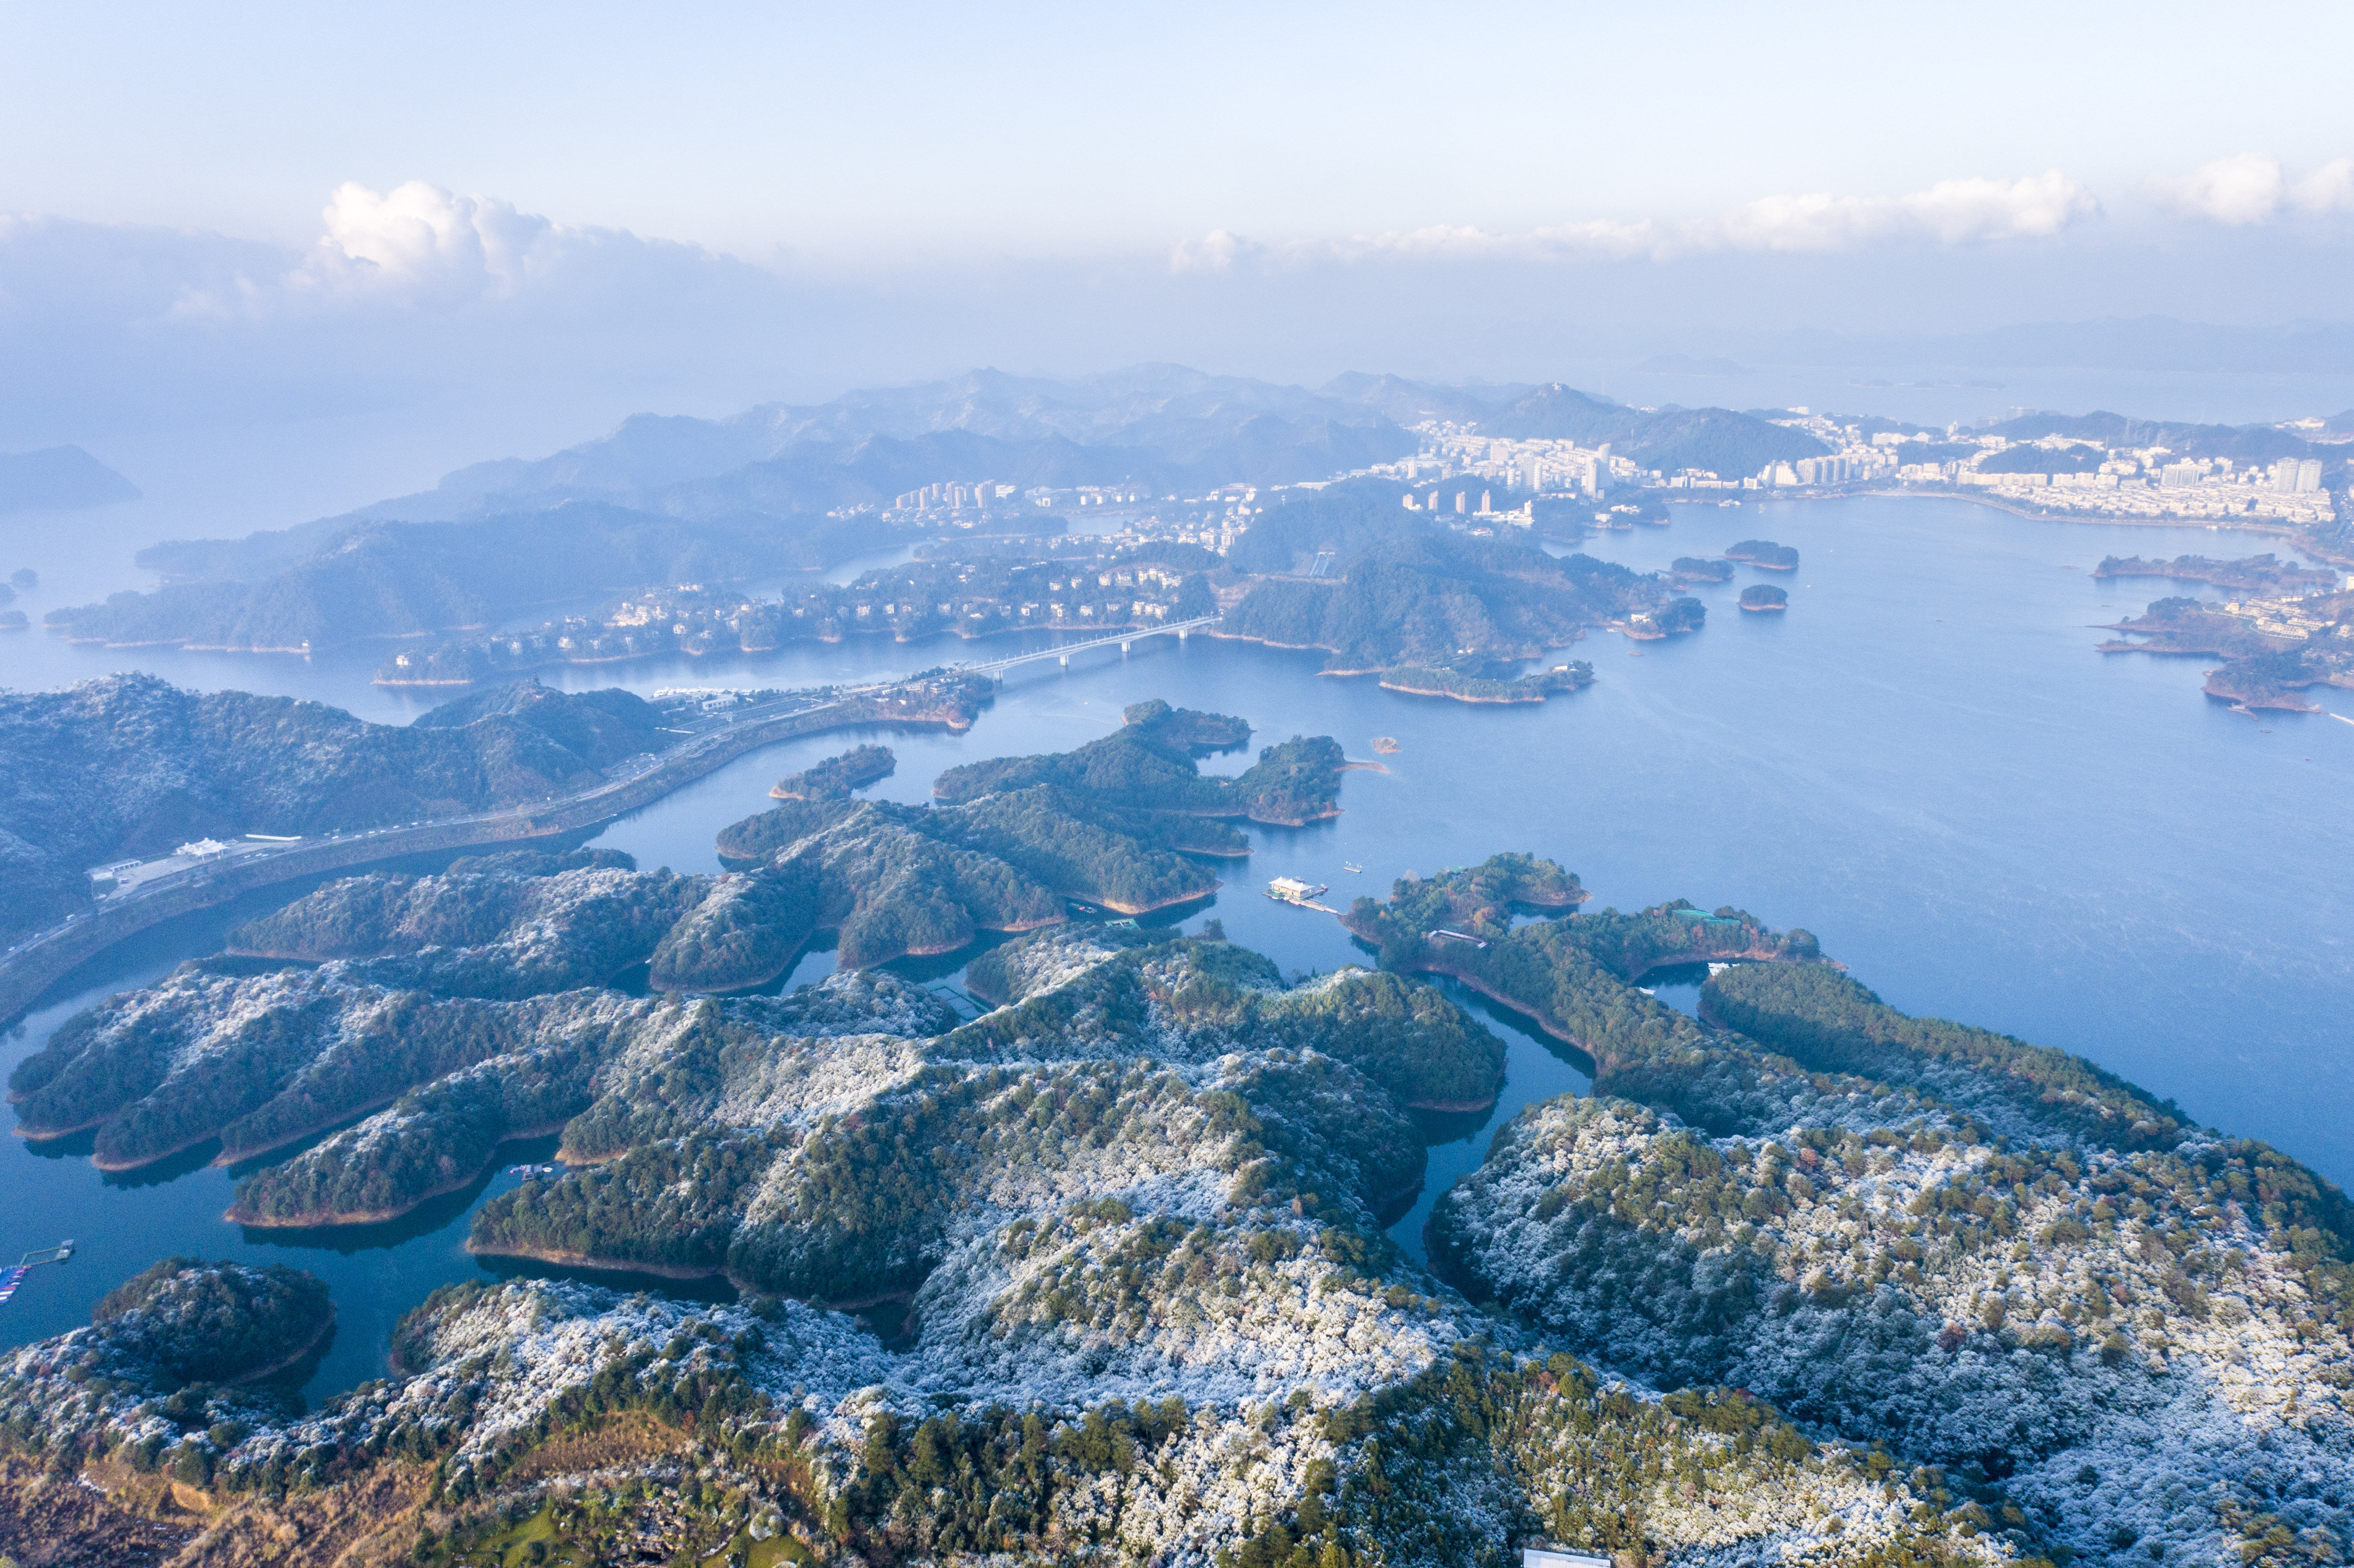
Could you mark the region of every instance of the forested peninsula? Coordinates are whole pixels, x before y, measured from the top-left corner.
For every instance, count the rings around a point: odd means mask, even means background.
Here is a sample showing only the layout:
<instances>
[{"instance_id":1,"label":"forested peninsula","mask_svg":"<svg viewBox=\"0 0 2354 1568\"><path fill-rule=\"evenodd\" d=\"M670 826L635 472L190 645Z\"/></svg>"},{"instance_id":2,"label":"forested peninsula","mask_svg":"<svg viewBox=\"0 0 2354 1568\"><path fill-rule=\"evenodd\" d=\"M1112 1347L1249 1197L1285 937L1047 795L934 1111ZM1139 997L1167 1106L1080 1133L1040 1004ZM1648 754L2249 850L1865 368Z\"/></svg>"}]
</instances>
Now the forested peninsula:
<instances>
[{"instance_id":1,"label":"forested peninsula","mask_svg":"<svg viewBox=\"0 0 2354 1568\"><path fill-rule=\"evenodd\" d=\"M660 713L623 690L567 694L528 683L481 692L401 726L376 725L317 703L236 692L192 693L146 675L116 675L51 693L0 692L0 939L11 938L90 906L90 868L113 860L166 854L185 841L352 831L516 804L596 785L615 764L663 745Z\"/></svg>"},{"instance_id":2,"label":"forested peninsula","mask_svg":"<svg viewBox=\"0 0 2354 1568\"><path fill-rule=\"evenodd\" d=\"M2151 602L2143 614L2105 628L2126 635L2098 644L2102 653L2212 654L2226 662L2207 673L2202 687L2208 695L2244 710L2320 711L2300 693L2316 684L2354 686L2354 592L2326 592L2292 599L2247 599L2218 603L2177 596Z\"/></svg>"}]
</instances>

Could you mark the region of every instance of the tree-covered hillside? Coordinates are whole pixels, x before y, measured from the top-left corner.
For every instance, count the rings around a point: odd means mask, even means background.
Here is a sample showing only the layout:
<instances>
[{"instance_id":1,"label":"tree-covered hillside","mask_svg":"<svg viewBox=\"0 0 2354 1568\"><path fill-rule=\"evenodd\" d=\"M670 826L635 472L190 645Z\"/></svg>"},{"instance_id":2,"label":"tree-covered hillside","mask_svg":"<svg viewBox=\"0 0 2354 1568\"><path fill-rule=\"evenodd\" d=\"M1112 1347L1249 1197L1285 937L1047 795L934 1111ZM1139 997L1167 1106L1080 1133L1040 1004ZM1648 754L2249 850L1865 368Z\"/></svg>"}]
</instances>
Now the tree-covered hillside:
<instances>
[{"instance_id":1,"label":"tree-covered hillside","mask_svg":"<svg viewBox=\"0 0 2354 1568\"><path fill-rule=\"evenodd\" d=\"M663 744L656 710L619 689L570 694L531 684L486 692L405 726L373 724L316 703L235 692L189 693L152 676L121 674L52 693L0 693L0 937L10 937L89 904L88 869L113 859L166 853L185 841L210 836L231 841L249 832L302 835L402 822L563 794L596 783L614 763Z\"/></svg>"},{"instance_id":2,"label":"tree-covered hillside","mask_svg":"<svg viewBox=\"0 0 2354 1568\"><path fill-rule=\"evenodd\" d=\"M777 799L822 800L846 799L854 790L889 776L896 768L896 758L889 747L867 743L779 779L769 793Z\"/></svg>"},{"instance_id":3,"label":"tree-covered hillside","mask_svg":"<svg viewBox=\"0 0 2354 1568\"><path fill-rule=\"evenodd\" d=\"M1195 754L1247 743L1250 727L1238 718L1180 709L1156 700L1126 708L1121 729L1070 752L992 759L948 768L934 783L934 797L951 804L1046 784L1096 806L1295 825L1338 813L1337 798L1344 755L1331 737L1299 737L1262 749L1258 762L1235 778L1201 775Z\"/></svg>"},{"instance_id":4,"label":"tree-covered hillside","mask_svg":"<svg viewBox=\"0 0 2354 1568\"><path fill-rule=\"evenodd\" d=\"M472 1234L478 1250L733 1275L760 1291L717 1308L530 1279L437 1291L395 1335L396 1374L303 1417L175 1393L126 1362L91 1379L85 1334L0 1361L0 1445L55 1464L108 1451L134 1488L146 1471L212 1488L265 1531L280 1508L417 1483L415 1506L376 1524L383 1544L422 1564L644 1554L863 1564L1008 1557L1502 1567L1518 1543L1542 1538L1663 1555L1797 1544L1876 1562L2012 1563L2029 1540L1928 1474L1808 1438L1766 1404L1725 1389L1641 1393L1462 1302L1390 1245L1380 1221L1411 1195L1424 1154L1401 1097L1450 1103L1495 1092L1501 1046L1426 986L1359 969L1287 988L1266 960L1225 944L1073 927L998 948L986 967L1009 1004L968 1025L889 977L840 976L791 998L673 1004L595 1075L599 1098L564 1134L576 1169L486 1204ZM462 1073L246 1185L240 1202L281 1212L374 1202L475 1158L481 1069ZM906 1298L901 1349L810 1302ZM1522 891L1558 898L1570 885L1532 863L1504 873Z\"/></svg>"},{"instance_id":5,"label":"tree-covered hillside","mask_svg":"<svg viewBox=\"0 0 2354 1568\"><path fill-rule=\"evenodd\" d=\"M1436 895L1404 883L1387 907L1361 900L1351 919L1399 968L1452 972L1530 1014L1595 1063L1596 1097L1536 1105L1500 1132L1482 1169L1439 1200L1427 1230L1433 1256L1458 1283L1578 1351L1668 1385L1739 1385L1827 1434L1938 1471L1989 1527L2006 1517L2087 1559L2255 1561L2325 1540L2345 1527L2342 1384L2354 1385L2354 1207L2328 1182L2265 1146L2184 1127L2178 1110L2075 1056L1962 1025L1906 1016L1820 961L1803 932L1776 937L1743 912L1672 904L1632 916L1579 915L1504 929L1491 917L1472 927L1484 945L1418 934ZM1664 1006L1635 984L1659 965L1708 960L1700 1022ZM2233 1376L2239 1366L2279 1367L2287 1375Z\"/></svg>"},{"instance_id":6,"label":"tree-covered hillside","mask_svg":"<svg viewBox=\"0 0 2354 1568\"><path fill-rule=\"evenodd\" d=\"M274 551L212 552L203 558L213 570L252 574L170 584L151 593L121 592L101 604L54 610L46 619L52 629L75 641L122 645L162 643L234 650L323 650L367 639L480 626L534 604L659 582L723 580L826 565L854 552L867 535L822 514L782 521L770 517L696 523L608 505L583 503L463 523L366 521L321 532L293 561L274 561Z\"/></svg>"}]
</instances>

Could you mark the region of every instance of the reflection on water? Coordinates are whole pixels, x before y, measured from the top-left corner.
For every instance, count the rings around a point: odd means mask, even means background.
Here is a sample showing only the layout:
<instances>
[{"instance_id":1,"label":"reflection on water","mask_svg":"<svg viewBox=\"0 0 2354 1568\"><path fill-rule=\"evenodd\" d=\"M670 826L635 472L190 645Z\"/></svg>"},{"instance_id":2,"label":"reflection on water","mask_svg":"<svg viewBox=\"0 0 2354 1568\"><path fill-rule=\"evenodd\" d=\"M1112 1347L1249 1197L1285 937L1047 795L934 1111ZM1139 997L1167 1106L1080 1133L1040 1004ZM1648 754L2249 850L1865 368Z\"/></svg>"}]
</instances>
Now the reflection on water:
<instances>
[{"instance_id":1,"label":"reflection on water","mask_svg":"<svg viewBox=\"0 0 2354 1568\"><path fill-rule=\"evenodd\" d=\"M1566 1094L1590 1094L1592 1064L1582 1053L1542 1032L1533 1020L1447 979L1437 982L1449 998L1502 1039L1507 1049L1506 1082L1494 1106L1483 1113L1416 1113L1430 1146L1424 1187L1411 1208L1387 1226L1389 1236L1416 1259L1427 1261L1423 1231L1437 1196L1483 1162L1495 1128L1502 1127L1529 1105Z\"/></svg>"},{"instance_id":2,"label":"reflection on water","mask_svg":"<svg viewBox=\"0 0 2354 1568\"><path fill-rule=\"evenodd\" d=\"M1640 985L1659 1001L1695 1019L1699 1018L1700 991L1708 978L1709 967L1706 963L1659 965L1641 977Z\"/></svg>"},{"instance_id":3,"label":"reflection on water","mask_svg":"<svg viewBox=\"0 0 2354 1568\"><path fill-rule=\"evenodd\" d=\"M685 1277L627 1269L588 1268L544 1263L525 1258L486 1256L476 1259L484 1276L500 1279L525 1278L567 1280L624 1291L642 1291L688 1300L716 1303L735 1303L739 1295L724 1275Z\"/></svg>"}]
</instances>

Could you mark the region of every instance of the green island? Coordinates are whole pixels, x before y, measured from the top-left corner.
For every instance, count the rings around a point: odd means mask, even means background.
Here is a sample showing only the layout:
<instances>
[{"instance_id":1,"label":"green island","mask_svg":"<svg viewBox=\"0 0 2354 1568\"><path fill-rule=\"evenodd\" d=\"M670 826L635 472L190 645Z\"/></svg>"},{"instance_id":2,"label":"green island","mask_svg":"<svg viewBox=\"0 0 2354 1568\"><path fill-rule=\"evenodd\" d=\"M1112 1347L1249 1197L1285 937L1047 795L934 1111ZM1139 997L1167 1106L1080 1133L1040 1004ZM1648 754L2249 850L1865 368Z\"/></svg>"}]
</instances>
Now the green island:
<instances>
[{"instance_id":1,"label":"green island","mask_svg":"<svg viewBox=\"0 0 2354 1568\"><path fill-rule=\"evenodd\" d=\"M1402 666L1381 672L1378 680L1383 689L1416 694L1444 696L1469 703L1537 703L1558 692L1574 692L1592 683L1594 677L1590 662L1575 661L1522 675L1498 675L1450 667Z\"/></svg>"},{"instance_id":2,"label":"green island","mask_svg":"<svg viewBox=\"0 0 2354 1568\"><path fill-rule=\"evenodd\" d=\"M1738 608L1744 612L1767 613L1787 610L1788 596L1785 590L1771 585L1758 584L1744 588L1738 598Z\"/></svg>"},{"instance_id":3,"label":"green island","mask_svg":"<svg viewBox=\"0 0 2354 1568\"><path fill-rule=\"evenodd\" d=\"M1794 548L1766 540L1752 539L1737 542L1723 553L1725 559L1747 564L1761 569L1782 571L1796 571L1799 564L1798 552Z\"/></svg>"},{"instance_id":4,"label":"green island","mask_svg":"<svg viewBox=\"0 0 2354 1568\"><path fill-rule=\"evenodd\" d=\"M1733 565L1728 559L1687 556L1678 556L1670 564L1670 576L1680 583L1701 583L1722 584L1731 581L1734 572Z\"/></svg>"},{"instance_id":5,"label":"green island","mask_svg":"<svg viewBox=\"0 0 2354 1568\"><path fill-rule=\"evenodd\" d=\"M965 764L943 772L934 785L934 798L953 805L1037 785L1050 785L1111 810L1132 809L1296 826L1338 814L1337 789L1345 758L1331 737L1297 738L1262 749L1258 761L1236 778L1204 777L1197 756L1248 744L1249 727L1239 719L1172 707L1156 699L1125 708L1120 730L1073 751Z\"/></svg>"},{"instance_id":6,"label":"green island","mask_svg":"<svg viewBox=\"0 0 2354 1568\"><path fill-rule=\"evenodd\" d=\"M11 1073L20 1135L40 1141L89 1132L100 1168L129 1171L217 1140L219 1163L247 1160L367 1114L376 1118L334 1141L367 1138L390 1149L430 1123L473 1128L429 1192L373 1195L359 1212L381 1220L473 1180L501 1139L552 1128L582 1108L565 1097L642 1021L648 1004L603 989L637 971L661 995L748 991L776 981L822 933L831 933L845 969L961 950L986 933L1014 934L1066 922L1074 903L1130 916L1206 899L1221 884L1208 863L1248 853L1245 835L1213 815L1336 806L1340 748L1327 738L1278 748L1237 780L1199 779L1191 751L1247 740L1241 721L1149 704L1132 707L1114 753L1023 759L1066 783L1004 781L937 810L859 800L790 800L724 830L718 849L738 869L716 877L642 871L613 852L519 853L461 859L438 876L377 873L338 880L233 930L222 959L186 962L158 985L117 996L71 1019ZM1189 810L1113 806L1132 752L1187 780ZM241 1198L232 1214L248 1224L307 1224L341 1211L307 1201L261 1208Z\"/></svg>"},{"instance_id":7,"label":"green island","mask_svg":"<svg viewBox=\"0 0 2354 1568\"><path fill-rule=\"evenodd\" d=\"M896 768L896 757L889 747L866 743L779 780L770 790L770 797L780 800L830 800L848 798L854 790L890 776Z\"/></svg>"},{"instance_id":8,"label":"green island","mask_svg":"<svg viewBox=\"0 0 2354 1568\"><path fill-rule=\"evenodd\" d=\"M177 1257L162 1260L106 1295L91 1311L99 1345L84 1362L95 1375L148 1375L186 1385L255 1383L301 1364L319 1350L334 1325L326 1285L307 1272L279 1266L261 1267Z\"/></svg>"},{"instance_id":9,"label":"green island","mask_svg":"<svg viewBox=\"0 0 2354 1568\"><path fill-rule=\"evenodd\" d=\"M2294 559L2285 562L2269 553L2227 560L2187 554L2167 560L2147 560L2137 556L2128 557L2105 556L2092 574L2096 578L2156 577L2203 583L2259 597L2288 597L2333 591L2344 584L2344 573L2324 566L2305 567Z\"/></svg>"},{"instance_id":10,"label":"green island","mask_svg":"<svg viewBox=\"0 0 2354 1568\"><path fill-rule=\"evenodd\" d=\"M1698 599L1687 596L1674 599L1652 611L1634 613L1626 621L1614 623L1614 627L1634 641L1652 641L1699 630L1705 621L1705 607Z\"/></svg>"},{"instance_id":11,"label":"green island","mask_svg":"<svg viewBox=\"0 0 2354 1568\"><path fill-rule=\"evenodd\" d=\"M2354 1206L2313 1172L2063 1051L1891 1007L1797 930L1682 899L1597 914L1565 867L1511 853L1355 901L1343 922L1380 964L1296 980L1224 938L1066 921L986 948L966 968L978 1018L885 969L851 967L790 995L631 995L546 964L532 994L433 993L442 932L514 949L612 929L608 915L525 918L549 888L646 875L592 856L498 861L264 917L273 938L383 953L285 969L254 959L181 970L149 991L145 1016L210 986L249 1052L350 992L339 1040L376 1028L366 1057L315 1054L300 1075L315 1107L365 1061L410 1051L409 1080L391 1104L239 1183L248 1223L362 1224L484 1167L514 1128L557 1129L561 1164L482 1205L467 1245L512 1266L624 1271L612 1286L530 1275L441 1288L401 1320L390 1375L305 1410L268 1371L325 1332L323 1287L293 1272L167 1260L108 1299L90 1328L0 1355L0 1550L52 1549L221 1563L292 1529L323 1555L450 1567L673 1560L871 1567L1002 1560L1504 1568L1532 1543L1642 1562L1787 1560L1943 1567L2226 1561L2263 1568L2327 1562L2354 1505ZM1595 1092L1530 1104L1429 1211L1426 1269L1384 1234L1423 1183L1426 1114L1493 1103L1505 1048L1434 981L1479 991L1592 1069ZM1706 967L1696 1018L1649 994L1646 978ZM677 1300L647 1280L727 1279L734 1301ZM779 809L842 823L874 803L793 801ZM398 991L356 977L408 963ZM1233 729L1154 715L1215 742ZM292 1012L272 988L312 985Z\"/></svg>"}]
</instances>

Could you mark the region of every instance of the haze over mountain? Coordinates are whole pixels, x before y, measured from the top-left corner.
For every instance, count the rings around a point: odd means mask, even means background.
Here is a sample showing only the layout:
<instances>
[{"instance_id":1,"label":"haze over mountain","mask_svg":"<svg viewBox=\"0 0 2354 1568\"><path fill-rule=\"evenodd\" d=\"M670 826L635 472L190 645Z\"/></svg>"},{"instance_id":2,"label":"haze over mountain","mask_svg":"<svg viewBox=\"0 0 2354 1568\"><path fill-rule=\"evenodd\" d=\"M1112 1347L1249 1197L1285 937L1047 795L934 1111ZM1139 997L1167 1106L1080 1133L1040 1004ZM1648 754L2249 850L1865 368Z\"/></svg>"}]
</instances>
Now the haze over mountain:
<instances>
[{"instance_id":1,"label":"haze over mountain","mask_svg":"<svg viewBox=\"0 0 2354 1568\"><path fill-rule=\"evenodd\" d=\"M875 545L872 511L929 483L992 481L1015 487L1133 484L1154 495L1196 494L1231 482L1270 486L1320 480L1413 454L1419 440L1406 426L1437 417L1497 431L1608 444L1648 465L1743 471L1824 450L1808 435L1729 409L1633 409L1560 386L1451 387L1365 375L1346 375L1318 390L1151 364L1066 381L980 369L943 381L858 392L816 406L763 405L725 419L634 415L610 434L538 460L507 459L459 469L433 488L298 526L231 540L169 541L141 551L138 565L165 577L161 589L49 612L49 625L77 641L281 652L483 624L528 605L663 582L731 580L832 565Z\"/></svg>"},{"instance_id":2,"label":"haze over mountain","mask_svg":"<svg viewBox=\"0 0 2354 1568\"><path fill-rule=\"evenodd\" d=\"M140 491L127 480L77 446L69 445L26 452L0 452L0 514L27 512L74 510L139 498Z\"/></svg>"}]
</instances>

